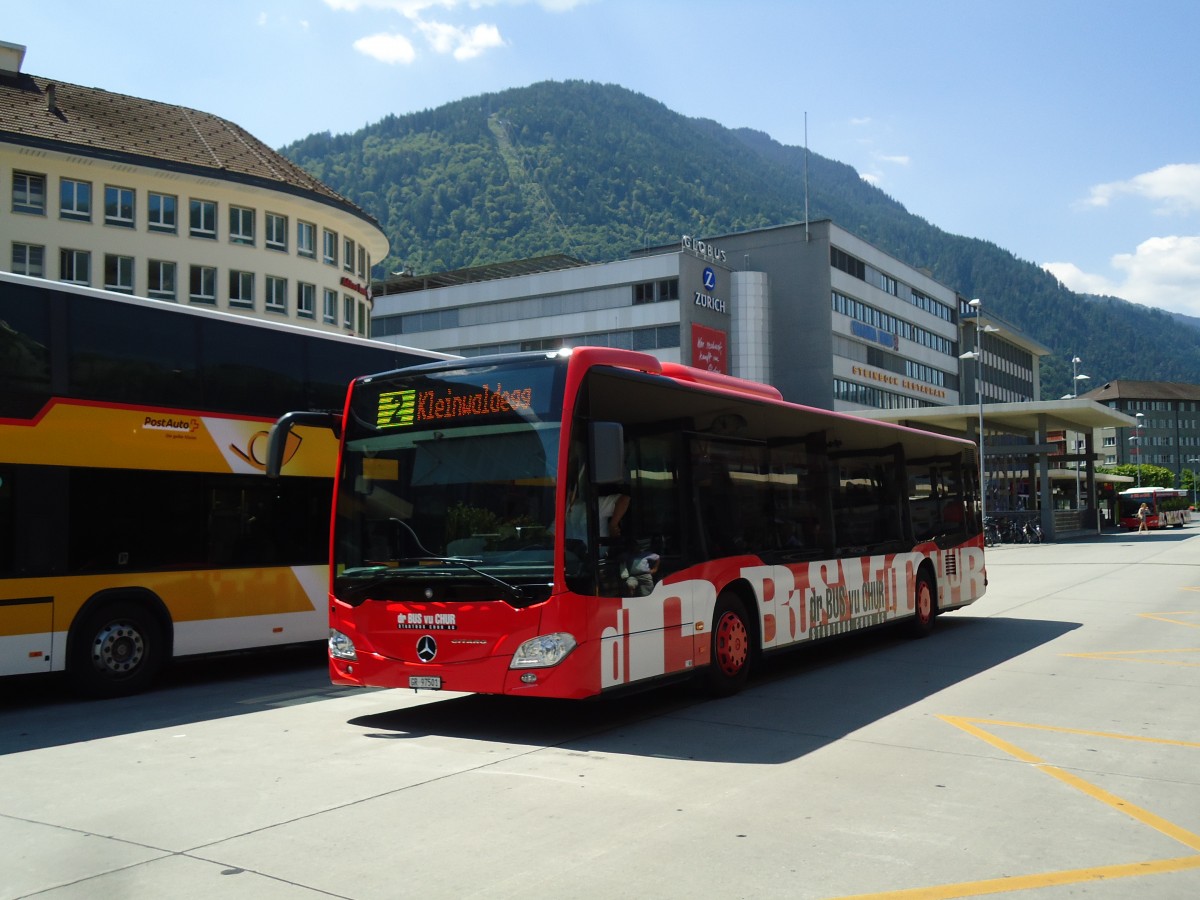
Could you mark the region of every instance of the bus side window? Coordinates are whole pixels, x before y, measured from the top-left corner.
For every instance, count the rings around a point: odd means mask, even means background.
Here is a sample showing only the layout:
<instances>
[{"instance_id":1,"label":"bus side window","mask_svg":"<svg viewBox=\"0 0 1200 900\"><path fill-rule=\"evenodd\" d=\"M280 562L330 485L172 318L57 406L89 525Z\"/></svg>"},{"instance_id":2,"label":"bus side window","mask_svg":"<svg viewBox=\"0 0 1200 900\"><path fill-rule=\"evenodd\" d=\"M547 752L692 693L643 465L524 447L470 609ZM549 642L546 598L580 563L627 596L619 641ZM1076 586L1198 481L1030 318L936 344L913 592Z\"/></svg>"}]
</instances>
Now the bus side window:
<instances>
[{"instance_id":1,"label":"bus side window","mask_svg":"<svg viewBox=\"0 0 1200 900\"><path fill-rule=\"evenodd\" d=\"M772 526L774 531L773 548L788 553L818 554L825 549L828 532L823 486L827 476L821 459L803 442L773 447L770 453L769 478L771 489Z\"/></svg>"},{"instance_id":2,"label":"bus side window","mask_svg":"<svg viewBox=\"0 0 1200 900\"><path fill-rule=\"evenodd\" d=\"M622 531L633 539L648 543L647 549L662 556L664 569L676 568L682 553L679 482L678 477L678 442L671 434L639 437L633 441L629 470L630 474L631 502Z\"/></svg>"}]
</instances>

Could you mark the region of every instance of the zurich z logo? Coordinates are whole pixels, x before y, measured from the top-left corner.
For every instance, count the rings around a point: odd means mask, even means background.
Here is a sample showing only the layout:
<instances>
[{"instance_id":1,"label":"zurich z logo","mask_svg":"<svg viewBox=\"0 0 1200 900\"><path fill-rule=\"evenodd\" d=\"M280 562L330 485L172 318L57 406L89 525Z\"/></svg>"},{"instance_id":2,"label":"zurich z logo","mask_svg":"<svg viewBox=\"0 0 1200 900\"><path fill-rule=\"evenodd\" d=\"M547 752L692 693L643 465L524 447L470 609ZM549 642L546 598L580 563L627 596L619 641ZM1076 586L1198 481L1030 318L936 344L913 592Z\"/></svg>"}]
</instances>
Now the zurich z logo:
<instances>
[{"instance_id":1,"label":"zurich z logo","mask_svg":"<svg viewBox=\"0 0 1200 900\"><path fill-rule=\"evenodd\" d=\"M437 651L437 645L435 639L429 635L425 635L420 638L417 643L417 656L421 661L426 663L430 662L436 657Z\"/></svg>"},{"instance_id":2,"label":"zurich z logo","mask_svg":"<svg viewBox=\"0 0 1200 900\"><path fill-rule=\"evenodd\" d=\"M711 268L705 268L703 272L703 283L705 290L712 291L716 285L716 276L715 271Z\"/></svg>"}]
</instances>

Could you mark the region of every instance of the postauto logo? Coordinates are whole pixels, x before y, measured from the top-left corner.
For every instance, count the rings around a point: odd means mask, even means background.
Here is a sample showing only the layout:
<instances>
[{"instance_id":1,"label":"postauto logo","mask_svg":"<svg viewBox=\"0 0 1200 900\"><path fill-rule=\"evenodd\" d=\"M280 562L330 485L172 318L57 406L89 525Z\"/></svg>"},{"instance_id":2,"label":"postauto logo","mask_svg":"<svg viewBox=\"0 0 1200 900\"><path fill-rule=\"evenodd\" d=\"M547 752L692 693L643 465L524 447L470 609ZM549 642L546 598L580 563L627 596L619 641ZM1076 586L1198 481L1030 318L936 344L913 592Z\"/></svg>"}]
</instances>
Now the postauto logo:
<instances>
[{"instance_id":1,"label":"postauto logo","mask_svg":"<svg viewBox=\"0 0 1200 900\"><path fill-rule=\"evenodd\" d=\"M143 424L143 429L181 433L192 433L200 430L200 421L196 418L175 417L155 415L146 415Z\"/></svg>"}]
</instances>

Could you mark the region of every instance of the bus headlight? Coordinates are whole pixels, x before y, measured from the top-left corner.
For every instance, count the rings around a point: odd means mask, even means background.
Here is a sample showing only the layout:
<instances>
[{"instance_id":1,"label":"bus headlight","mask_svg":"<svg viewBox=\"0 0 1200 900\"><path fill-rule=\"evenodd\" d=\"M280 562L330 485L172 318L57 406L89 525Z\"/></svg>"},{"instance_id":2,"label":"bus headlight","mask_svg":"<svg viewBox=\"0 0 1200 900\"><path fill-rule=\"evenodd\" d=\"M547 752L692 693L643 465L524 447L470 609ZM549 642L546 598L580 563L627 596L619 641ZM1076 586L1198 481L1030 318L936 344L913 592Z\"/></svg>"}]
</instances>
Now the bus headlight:
<instances>
[{"instance_id":1,"label":"bus headlight","mask_svg":"<svg viewBox=\"0 0 1200 900\"><path fill-rule=\"evenodd\" d=\"M553 633L555 634L542 635L525 642L515 651L510 665L511 669L545 668L557 665L576 647L576 641L570 633Z\"/></svg>"},{"instance_id":2,"label":"bus headlight","mask_svg":"<svg viewBox=\"0 0 1200 900\"><path fill-rule=\"evenodd\" d=\"M350 638L335 629L331 629L328 641L328 652L331 657L344 660L357 660L356 648Z\"/></svg>"}]
</instances>

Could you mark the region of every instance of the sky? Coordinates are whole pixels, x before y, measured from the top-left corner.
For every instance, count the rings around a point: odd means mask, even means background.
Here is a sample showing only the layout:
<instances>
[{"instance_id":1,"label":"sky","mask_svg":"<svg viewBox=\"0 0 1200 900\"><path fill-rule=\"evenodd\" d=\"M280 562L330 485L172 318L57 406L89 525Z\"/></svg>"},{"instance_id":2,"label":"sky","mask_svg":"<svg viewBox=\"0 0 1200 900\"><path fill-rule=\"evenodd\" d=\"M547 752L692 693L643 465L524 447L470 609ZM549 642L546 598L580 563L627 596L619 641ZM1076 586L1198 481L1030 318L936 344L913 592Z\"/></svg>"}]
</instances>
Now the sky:
<instances>
[{"instance_id":1,"label":"sky","mask_svg":"<svg viewBox=\"0 0 1200 900\"><path fill-rule=\"evenodd\" d=\"M826 0L163 0L40 0L9 4L0 22L0 41L26 45L25 73L204 110L234 121L274 148L316 132L350 133L384 117L431 109L455 100L549 80L579 79L623 86L661 102L674 112L765 132L778 141L845 163L919 217L948 232L986 240L1050 271L1072 290L1113 295L1170 311L1200 317L1200 0Z\"/></svg>"}]
</instances>

